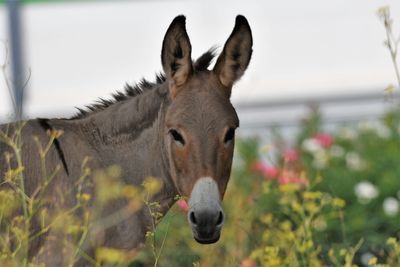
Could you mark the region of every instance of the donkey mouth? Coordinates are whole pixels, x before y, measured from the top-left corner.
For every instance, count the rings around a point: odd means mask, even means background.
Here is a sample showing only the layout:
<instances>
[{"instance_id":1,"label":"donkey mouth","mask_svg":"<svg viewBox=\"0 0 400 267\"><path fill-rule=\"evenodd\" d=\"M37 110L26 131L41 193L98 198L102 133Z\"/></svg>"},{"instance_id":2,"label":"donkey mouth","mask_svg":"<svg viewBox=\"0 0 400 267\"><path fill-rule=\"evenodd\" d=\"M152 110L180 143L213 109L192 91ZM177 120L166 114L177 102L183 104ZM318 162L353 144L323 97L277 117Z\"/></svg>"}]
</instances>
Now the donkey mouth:
<instances>
[{"instance_id":1,"label":"donkey mouth","mask_svg":"<svg viewBox=\"0 0 400 267\"><path fill-rule=\"evenodd\" d=\"M210 237L201 237L197 234L194 232L193 231L193 236L196 241L201 244L212 244L217 242L220 238L220 231L218 231L215 233Z\"/></svg>"}]
</instances>

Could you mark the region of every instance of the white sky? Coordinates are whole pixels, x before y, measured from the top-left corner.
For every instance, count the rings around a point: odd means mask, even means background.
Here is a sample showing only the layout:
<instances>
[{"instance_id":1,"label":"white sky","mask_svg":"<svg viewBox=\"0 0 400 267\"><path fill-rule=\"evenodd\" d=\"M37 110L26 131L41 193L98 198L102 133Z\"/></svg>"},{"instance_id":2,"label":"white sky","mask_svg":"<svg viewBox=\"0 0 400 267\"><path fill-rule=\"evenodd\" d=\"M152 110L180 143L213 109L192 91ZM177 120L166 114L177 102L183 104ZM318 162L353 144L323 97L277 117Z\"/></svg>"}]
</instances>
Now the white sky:
<instances>
[{"instance_id":1,"label":"white sky","mask_svg":"<svg viewBox=\"0 0 400 267\"><path fill-rule=\"evenodd\" d=\"M176 15L185 14L187 18L187 28L193 49L193 57L197 57L214 44L222 46L233 28L235 16L240 13L247 17L253 30L254 50L252 61L248 70L233 92L233 102L248 101L254 99L293 98L306 95L319 95L370 90L382 90L388 83L395 83L395 76L388 51L382 46L385 35L384 29L375 12L380 6L389 5L394 19L396 32L400 34L400 1L396 0L351 0L322 1L318 0L284 1L229 0L219 1L204 0L200 1L121 1L45 4L36 4L23 7L25 40L26 64L32 71L26 109L28 116L48 116L74 113L76 106L81 107L100 97L107 97L112 92L123 87L124 83L136 81L143 77L153 79L154 73L161 70L160 55L162 39L169 24ZM10 115L11 109L8 91L0 79L0 119ZM4 5L0 9L0 39L7 40L7 18ZM0 47L0 63L4 57L4 51Z\"/></svg>"}]
</instances>

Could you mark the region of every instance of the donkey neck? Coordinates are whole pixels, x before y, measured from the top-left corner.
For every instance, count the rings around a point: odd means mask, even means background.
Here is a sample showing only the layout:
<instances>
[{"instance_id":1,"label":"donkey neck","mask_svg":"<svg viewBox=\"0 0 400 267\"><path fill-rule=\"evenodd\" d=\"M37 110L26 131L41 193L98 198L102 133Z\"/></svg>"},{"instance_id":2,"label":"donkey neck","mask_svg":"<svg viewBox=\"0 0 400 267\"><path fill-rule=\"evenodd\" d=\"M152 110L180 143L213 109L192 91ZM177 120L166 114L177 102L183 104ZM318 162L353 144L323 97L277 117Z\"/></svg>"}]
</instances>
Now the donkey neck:
<instances>
[{"instance_id":1,"label":"donkey neck","mask_svg":"<svg viewBox=\"0 0 400 267\"><path fill-rule=\"evenodd\" d=\"M113 146L136 140L145 130L152 127L155 121L160 120L160 111L168 105L167 87L159 84L157 88L147 90L141 94L123 101L117 102L102 110L95 111L88 114L86 118L84 118L84 124L92 131L91 137L96 145L105 146ZM96 134L92 133L96 130Z\"/></svg>"},{"instance_id":2,"label":"donkey neck","mask_svg":"<svg viewBox=\"0 0 400 267\"><path fill-rule=\"evenodd\" d=\"M141 185L145 178L151 176L161 179L163 184L162 190L155 196L154 200L165 206L165 212L173 203L173 198L177 194L170 175L169 166L166 149L164 143L164 119L166 109L170 103L167 84L161 84L156 88L148 90L141 94L124 101L116 103L103 110L92 113L82 120L84 131L89 143L96 153L102 167L107 167L113 165L118 165L122 171L122 179L127 183L137 185Z\"/></svg>"}]
</instances>

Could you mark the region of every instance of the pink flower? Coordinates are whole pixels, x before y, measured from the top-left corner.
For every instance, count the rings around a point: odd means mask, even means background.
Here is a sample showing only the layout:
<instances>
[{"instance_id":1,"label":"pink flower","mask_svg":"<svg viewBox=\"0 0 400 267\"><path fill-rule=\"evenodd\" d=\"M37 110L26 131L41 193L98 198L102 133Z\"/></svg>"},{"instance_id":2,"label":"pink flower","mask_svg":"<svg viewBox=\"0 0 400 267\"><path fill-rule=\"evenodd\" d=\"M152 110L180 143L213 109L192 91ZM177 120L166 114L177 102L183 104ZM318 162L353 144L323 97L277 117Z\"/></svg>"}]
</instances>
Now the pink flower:
<instances>
[{"instance_id":1,"label":"pink flower","mask_svg":"<svg viewBox=\"0 0 400 267\"><path fill-rule=\"evenodd\" d=\"M177 203L179 207L182 211L187 212L189 209L188 202L187 204L186 200L183 199L179 199Z\"/></svg>"},{"instance_id":2,"label":"pink flower","mask_svg":"<svg viewBox=\"0 0 400 267\"><path fill-rule=\"evenodd\" d=\"M290 179L288 177L284 176L280 176L279 178L278 176L278 183L282 185L284 185L290 183Z\"/></svg>"},{"instance_id":3,"label":"pink flower","mask_svg":"<svg viewBox=\"0 0 400 267\"><path fill-rule=\"evenodd\" d=\"M243 259L241 262L241 263L240 267L256 267L256 262L253 260L249 258L245 258L247 259Z\"/></svg>"},{"instance_id":4,"label":"pink flower","mask_svg":"<svg viewBox=\"0 0 400 267\"><path fill-rule=\"evenodd\" d=\"M295 177L291 179L291 183L302 185L308 185L308 181L307 179L298 177Z\"/></svg>"},{"instance_id":5,"label":"pink flower","mask_svg":"<svg viewBox=\"0 0 400 267\"><path fill-rule=\"evenodd\" d=\"M282 173L278 178L278 183L281 185L291 184L295 184L303 186L307 186L308 184L308 179L299 171L298 171L291 169L283 169Z\"/></svg>"},{"instance_id":6,"label":"pink flower","mask_svg":"<svg viewBox=\"0 0 400 267\"><path fill-rule=\"evenodd\" d=\"M297 161L299 157L297 150L293 149L289 149L285 151L283 155L284 159L286 162L290 162Z\"/></svg>"},{"instance_id":7,"label":"pink flower","mask_svg":"<svg viewBox=\"0 0 400 267\"><path fill-rule=\"evenodd\" d=\"M333 143L333 141L334 141L332 136L328 134L324 133L318 133L313 136L313 137L321 147L325 148L329 148Z\"/></svg>"},{"instance_id":8,"label":"pink flower","mask_svg":"<svg viewBox=\"0 0 400 267\"><path fill-rule=\"evenodd\" d=\"M281 185L292 184L296 184L304 186L308 185L308 180L304 178L297 177L293 177L281 176L278 179L278 183Z\"/></svg>"},{"instance_id":9,"label":"pink flower","mask_svg":"<svg viewBox=\"0 0 400 267\"><path fill-rule=\"evenodd\" d=\"M278 176L279 172L279 170L273 166L271 166L259 161L254 164L253 167L254 170L261 173L261 174L267 178L274 178Z\"/></svg>"}]
</instances>

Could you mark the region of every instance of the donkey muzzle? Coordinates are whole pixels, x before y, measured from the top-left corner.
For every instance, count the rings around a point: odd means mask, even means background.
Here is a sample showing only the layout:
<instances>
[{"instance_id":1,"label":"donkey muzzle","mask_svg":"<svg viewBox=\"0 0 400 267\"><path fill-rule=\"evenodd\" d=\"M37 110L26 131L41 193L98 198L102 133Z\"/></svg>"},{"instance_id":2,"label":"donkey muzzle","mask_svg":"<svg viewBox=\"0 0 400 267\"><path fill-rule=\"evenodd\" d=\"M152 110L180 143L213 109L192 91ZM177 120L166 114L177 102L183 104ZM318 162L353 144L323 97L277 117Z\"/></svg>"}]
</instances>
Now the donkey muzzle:
<instances>
[{"instance_id":1,"label":"donkey muzzle","mask_svg":"<svg viewBox=\"0 0 400 267\"><path fill-rule=\"evenodd\" d=\"M220 195L219 193L218 186L214 180L208 176L204 178L200 178L196 183L192 191L189 201L188 221L191 226L194 239L201 244L209 244L217 242L219 240L222 226L224 221L224 214L221 205Z\"/></svg>"}]
</instances>

